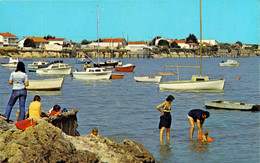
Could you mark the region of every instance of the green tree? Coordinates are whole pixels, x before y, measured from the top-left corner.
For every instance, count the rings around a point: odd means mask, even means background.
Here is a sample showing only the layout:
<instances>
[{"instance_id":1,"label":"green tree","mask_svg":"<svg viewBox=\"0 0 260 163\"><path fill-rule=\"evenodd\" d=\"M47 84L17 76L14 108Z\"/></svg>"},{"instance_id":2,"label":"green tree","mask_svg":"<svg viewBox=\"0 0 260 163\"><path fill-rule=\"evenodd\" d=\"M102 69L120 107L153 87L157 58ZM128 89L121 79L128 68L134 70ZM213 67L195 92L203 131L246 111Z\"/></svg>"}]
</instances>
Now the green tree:
<instances>
[{"instance_id":1,"label":"green tree","mask_svg":"<svg viewBox=\"0 0 260 163\"><path fill-rule=\"evenodd\" d=\"M43 38L47 40L51 38L54 39L55 39L55 36L48 35L43 37Z\"/></svg>"},{"instance_id":2,"label":"green tree","mask_svg":"<svg viewBox=\"0 0 260 163\"><path fill-rule=\"evenodd\" d=\"M36 48L36 46L35 42L31 39L26 39L24 42L24 47L29 47Z\"/></svg>"},{"instance_id":3,"label":"green tree","mask_svg":"<svg viewBox=\"0 0 260 163\"><path fill-rule=\"evenodd\" d=\"M197 43L198 45L198 41L197 37L193 34L189 34L189 35L186 39L186 43Z\"/></svg>"},{"instance_id":4,"label":"green tree","mask_svg":"<svg viewBox=\"0 0 260 163\"><path fill-rule=\"evenodd\" d=\"M85 39L83 40L82 40L81 44L84 45L90 44L91 42Z\"/></svg>"},{"instance_id":5,"label":"green tree","mask_svg":"<svg viewBox=\"0 0 260 163\"><path fill-rule=\"evenodd\" d=\"M234 44L238 44L241 48L243 44L241 43L243 42L238 41Z\"/></svg>"},{"instance_id":6,"label":"green tree","mask_svg":"<svg viewBox=\"0 0 260 163\"><path fill-rule=\"evenodd\" d=\"M164 39L160 40L159 39L158 46L164 46L169 47L169 42L166 40L162 40Z\"/></svg>"},{"instance_id":7,"label":"green tree","mask_svg":"<svg viewBox=\"0 0 260 163\"><path fill-rule=\"evenodd\" d=\"M171 43L170 46L172 48L180 48L180 46L178 46L178 45L175 41Z\"/></svg>"}]
</instances>

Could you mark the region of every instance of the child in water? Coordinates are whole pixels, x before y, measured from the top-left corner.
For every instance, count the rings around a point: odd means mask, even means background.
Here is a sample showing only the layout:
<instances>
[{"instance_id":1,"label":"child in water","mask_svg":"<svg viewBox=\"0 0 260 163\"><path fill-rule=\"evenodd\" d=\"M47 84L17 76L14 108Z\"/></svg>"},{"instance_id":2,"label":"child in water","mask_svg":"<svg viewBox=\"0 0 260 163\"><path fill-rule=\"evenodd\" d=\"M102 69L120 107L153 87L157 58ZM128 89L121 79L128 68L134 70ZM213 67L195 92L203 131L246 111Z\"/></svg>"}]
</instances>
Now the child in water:
<instances>
[{"instance_id":1,"label":"child in water","mask_svg":"<svg viewBox=\"0 0 260 163\"><path fill-rule=\"evenodd\" d=\"M214 141L211 137L207 136L209 135L209 131L207 129L206 131L205 129L204 134L202 137L202 141L210 142Z\"/></svg>"},{"instance_id":2,"label":"child in water","mask_svg":"<svg viewBox=\"0 0 260 163\"><path fill-rule=\"evenodd\" d=\"M98 129L96 127L92 129L92 133L87 136L98 137L102 137L102 136L98 134Z\"/></svg>"}]
</instances>

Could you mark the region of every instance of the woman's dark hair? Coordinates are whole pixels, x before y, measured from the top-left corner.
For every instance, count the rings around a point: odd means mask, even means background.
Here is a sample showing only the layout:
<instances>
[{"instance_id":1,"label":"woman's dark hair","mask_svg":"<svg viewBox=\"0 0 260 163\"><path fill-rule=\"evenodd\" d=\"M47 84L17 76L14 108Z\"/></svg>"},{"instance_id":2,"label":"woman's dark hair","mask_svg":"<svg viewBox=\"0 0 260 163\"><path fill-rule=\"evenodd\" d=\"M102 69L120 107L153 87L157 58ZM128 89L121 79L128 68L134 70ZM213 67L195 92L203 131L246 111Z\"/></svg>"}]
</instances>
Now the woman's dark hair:
<instances>
[{"instance_id":1,"label":"woman's dark hair","mask_svg":"<svg viewBox=\"0 0 260 163\"><path fill-rule=\"evenodd\" d=\"M33 100L36 101L40 101L41 99L39 95L35 95Z\"/></svg>"},{"instance_id":2,"label":"woman's dark hair","mask_svg":"<svg viewBox=\"0 0 260 163\"><path fill-rule=\"evenodd\" d=\"M53 106L53 110L56 111L60 111L60 109L61 109L59 105L57 105L57 104Z\"/></svg>"},{"instance_id":3,"label":"woman's dark hair","mask_svg":"<svg viewBox=\"0 0 260 163\"><path fill-rule=\"evenodd\" d=\"M171 95L169 95L166 100L167 101L173 101L175 98Z\"/></svg>"},{"instance_id":4,"label":"woman's dark hair","mask_svg":"<svg viewBox=\"0 0 260 163\"><path fill-rule=\"evenodd\" d=\"M25 67L24 63L20 61L19 63L18 61L17 67L15 71L16 72L20 71L26 73L25 71Z\"/></svg>"},{"instance_id":5,"label":"woman's dark hair","mask_svg":"<svg viewBox=\"0 0 260 163\"><path fill-rule=\"evenodd\" d=\"M210 117L210 113L208 111L204 111L203 114L206 115L207 118Z\"/></svg>"}]
</instances>

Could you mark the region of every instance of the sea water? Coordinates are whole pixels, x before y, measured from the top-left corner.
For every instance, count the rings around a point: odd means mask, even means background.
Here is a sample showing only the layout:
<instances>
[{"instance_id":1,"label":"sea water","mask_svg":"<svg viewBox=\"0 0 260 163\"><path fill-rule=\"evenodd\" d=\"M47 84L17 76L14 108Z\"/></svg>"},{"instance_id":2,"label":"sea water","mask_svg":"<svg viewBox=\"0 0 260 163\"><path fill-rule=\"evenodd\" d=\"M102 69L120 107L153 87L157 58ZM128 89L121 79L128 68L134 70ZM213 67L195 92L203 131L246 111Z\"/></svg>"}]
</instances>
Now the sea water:
<instances>
[{"instance_id":1,"label":"sea water","mask_svg":"<svg viewBox=\"0 0 260 163\"><path fill-rule=\"evenodd\" d=\"M205 122L203 128L210 131L210 137L213 137L215 141L211 143L201 143L196 140L197 128L195 129L194 136L195 140L189 140L189 132L190 126L187 117L187 113L192 109L205 109L205 101L212 100L238 101L239 102L259 104L259 57L250 57L248 58L234 58L240 62L239 67L219 67L218 63L228 58L203 58L203 75L207 75L211 78L225 78L226 80L223 91L160 91L157 84L150 84L135 82L134 75L153 75L163 71L173 71L173 68L166 68L165 65L199 66L199 58L166 58L162 59L132 58L119 59L126 63L134 63L136 66L133 73L124 73L124 79L119 80L97 81L87 81L75 79L69 75L65 76L65 80L61 91L47 92L28 92L26 103L26 109L36 94L41 96L42 109L48 111L53 105L58 104L63 108L72 109L76 107L79 111L77 115L78 119L78 130L82 136L90 133L93 127L99 128L99 134L119 142L125 139L130 139L142 143L154 156L157 162L243 162L258 163L260 155L259 144L260 139L259 130L260 123L259 112L249 112L218 110L208 110L211 115ZM169 142L166 141L166 136L164 136L164 142L160 145L158 124L161 113L155 107L163 102L171 93L175 98L172 104L172 115L173 119L171 129L171 138ZM8 84L9 75L15 69L4 68L0 67L0 100L1 104L0 108L0 112L4 113L6 105L10 97L12 86ZM199 69L179 69L179 74L180 80L186 79L190 79L193 74L199 75ZM83 70L82 64L75 64L75 58L63 59L63 60L78 69ZM34 72L27 72L30 79L40 79L53 77L55 76L42 76L38 75ZM15 114L18 108L18 100L14 107L11 115L11 119L15 120ZM165 76L162 81L177 80L176 76ZM21 59L26 65L39 59L27 60ZM0 62L8 62L8 59L0 59ZM52 62L56 58L46 59Z\"/></svg>"}]
</instances>

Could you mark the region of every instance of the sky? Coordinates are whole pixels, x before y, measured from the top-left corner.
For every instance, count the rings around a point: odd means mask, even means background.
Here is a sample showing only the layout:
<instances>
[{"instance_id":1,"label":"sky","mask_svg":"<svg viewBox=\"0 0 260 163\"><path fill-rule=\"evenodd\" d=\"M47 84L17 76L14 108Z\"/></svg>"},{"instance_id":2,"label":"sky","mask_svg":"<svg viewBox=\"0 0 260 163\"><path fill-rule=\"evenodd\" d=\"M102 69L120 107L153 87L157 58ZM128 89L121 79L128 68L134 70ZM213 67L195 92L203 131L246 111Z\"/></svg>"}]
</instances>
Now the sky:
<instances>
[{"instance_id":1,"label":"sky","mask_svg":"<svg viewBox=\"0 0 260 163\"><path fill-rule=\"evenodd\" d=\"M193 33L199 40L200 34L199 0L65 0L58 0L54 1L48 0L21 1L7 0L0 0L0 33L9 32L19 37L19 40L28 36L43 37L49 35L55 36L57 38L65 38L79 43L85 39L89 41L98 39L97 33L99 33L99 38L124 38L128 41L150 41L157 36L170 39L184 39ZM234 43L239 41L245 44L260 44L259 0L202 0L202 39L212 39L222 43ZM97 23L97 4L99 7L99 23ZM97 32L97 26L99 26L99 32Z\"/></svg>"}]
</instances>

